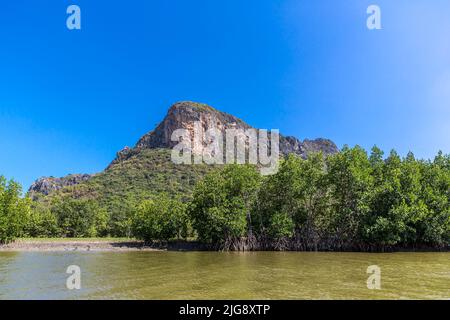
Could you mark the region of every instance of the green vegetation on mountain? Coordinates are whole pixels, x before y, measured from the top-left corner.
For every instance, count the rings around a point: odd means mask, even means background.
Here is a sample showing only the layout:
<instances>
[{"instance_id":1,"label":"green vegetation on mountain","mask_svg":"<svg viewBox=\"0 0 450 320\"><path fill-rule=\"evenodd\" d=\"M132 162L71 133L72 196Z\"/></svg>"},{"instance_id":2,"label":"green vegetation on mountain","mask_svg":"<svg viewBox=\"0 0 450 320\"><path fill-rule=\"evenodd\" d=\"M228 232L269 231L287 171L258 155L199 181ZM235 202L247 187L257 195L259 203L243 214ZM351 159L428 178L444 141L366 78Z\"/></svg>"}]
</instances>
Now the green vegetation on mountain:
<instances>
[{"instance_id":1,"label":"green vegetation on mountain","mask_svg":"<svg viewBox=\"0 0 450 320\"><path fill-rule=\"evenodd\" d=\"M192 191L197 181L213 168L207 165L182 165L174 164L171 160L171 149L145 149L138 154L128 159L113 165L106 170L100 173L95 175L87 181L76 185L65 187L53 193L48 197L38 196L38 200L46 202L51 201L55 198L69 196L77 199L84 198L95 199L103 206L110 208L117 202L123 202L124 199L130 199L138 202L149 197L152 194L158 194L164 192L174 195L189 195Z\"/></svg>"},{"instance_id":2,"label":"green vegetation on mountain","mask_svg":"<svg viewBox=\"0 0 450 320\"><path fill-rule=\"evenodd\" d=\"M184 202L190 197L195 185L207 172L214 170L214 166L204 165L176 165L171 160L171 149L145 149L136 155L113 165L103 172L96 175L87 181L73 186L68 186L54 192L47 196L41 195L35 195L34 205L42 211L42 207L52 208L69 198L80 202L89 200L107 211L108 215L108 233L113 236L122 237L127 237L131 235L131 225L135 207L140 205L142 201L154 199L158 195L162 193L169 194L172 198L179 197ZM51 236L57 234L47 234Z\"/></svg>"}]
</instances>

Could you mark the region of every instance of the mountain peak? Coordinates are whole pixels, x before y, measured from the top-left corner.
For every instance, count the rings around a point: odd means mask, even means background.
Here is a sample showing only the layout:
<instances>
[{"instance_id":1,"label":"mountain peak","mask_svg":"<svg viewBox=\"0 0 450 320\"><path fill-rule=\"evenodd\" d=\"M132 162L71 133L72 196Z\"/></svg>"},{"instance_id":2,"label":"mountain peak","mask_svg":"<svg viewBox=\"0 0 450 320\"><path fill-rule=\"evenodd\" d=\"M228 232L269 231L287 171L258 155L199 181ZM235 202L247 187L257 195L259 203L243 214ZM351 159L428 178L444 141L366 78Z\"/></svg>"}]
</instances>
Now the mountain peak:
<instances>
[{"instance_id":1,"label":"mountain peak","mask_svg":"<svg viewBox=\"0 0 450 320\"><path fill-rule=\"evenodd\" d=\"M126 160L136 157L136 159L144 157L153 151L147 149L167 149L157 151L155 156L159 157L159 152L163 154L178 143L171 141L171 136L175 129L186 129L192 132L194 129L194 123L199 121L204 130L214 128L223 131L229 128L246 130L252 127L240 119L234 116L218 110L206 104L189 101L182 101L174 104L170 107L166 115L160 124L152 131L144 135L136 144L133 148L126 147L117 153L117 157L110 164L107 169L121 163L129 165L129 166L134 164ZM322 152L326 154L338 153L338 149L334 143L330 140L320 138L313 140L307 140L302 141L294 137L280 135L279 146L280 154L285 156L292 153L305 158L312 152ZM30 189L30 193L35 195L40 194L47 195L61 189L84 183L91 179L92 175L71 175L61 178L42 178L36 181ZM101 179L101 174L112 174L119 172L124 168L119 167L115 170L106 170L99 174ZM139 164L137 171L144 170ZM123 178L119 173L119 177Z\"/></svg>"},{"instance_id":2,"label":"mountain peak","mask_svg":"<svg viewBox=\"0 0 450 320\"><path fill-rule=\"evenodd\" d=\"M160 148L171 148L178 143L171 141L172 132L178 129L186 129L193 132L193 123L200 122L205 130L213 127L222 130L229 128L244 129L250 128L250 126L238 118L234 116L215 109L207 104L188 101L184 101L176 103L170 107L163 121L152 131L144 135L136 144L135 149Z\"/></svg>"},{"instance_id":3,"label":"mountain peak","mask_svg":"<svg viewBox=\"0 0 450 320\"><path fill-rule=\"evenodd\" d=\"M171 106L162 122L152 131L144 135L136 144L132 149L126 148L118 153L116 159L109 165L111 166L138 153L143 149L172 148L178 143L171 140L171 136L174 131L178 129L188 129L193 137L194 122L199 122L204 129L215 128L221 131L231 128L234 129L248 129L252 127L240 119L234 116L218 110L207 104L190 101L180 101ZM326 154L330 154L338 152L336 145L330 140L320 138L315 140L306 140L303 142L294 137L288 137L280 136L280 153L284 155L293 153L306 158L308 153L321 151Z\"/></svg>"},{"instance_id":4,"label":"mountain peak","mask_svg":"<svg viewBox=\"0 0 450 320\"><path fill-rule=\"evenodd\" d=\"M191 101L179 101L181 102L177 102L170 107L169 110L169 114L171 110L190 110L204 112L217 112L219 111L215 109L209 105L208 104Z\"/></svg>"}]
</instances>

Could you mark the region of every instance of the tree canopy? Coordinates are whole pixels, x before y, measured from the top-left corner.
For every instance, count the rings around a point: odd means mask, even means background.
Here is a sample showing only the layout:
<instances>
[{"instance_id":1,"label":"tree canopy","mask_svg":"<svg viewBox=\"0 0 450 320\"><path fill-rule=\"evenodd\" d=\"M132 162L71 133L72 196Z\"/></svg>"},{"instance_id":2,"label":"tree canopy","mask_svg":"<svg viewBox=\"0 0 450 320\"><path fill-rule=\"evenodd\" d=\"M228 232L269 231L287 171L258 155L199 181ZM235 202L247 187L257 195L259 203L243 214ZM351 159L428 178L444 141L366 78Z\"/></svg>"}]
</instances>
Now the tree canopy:
<instances>
[{"instance_id":1,"label":"tree canopy","mask_svg":"<svg viewBox=\"0 0 450 320\"><path fill-rule=\"evenodd\" d=\"M192 194L162 193L124 193L123 197L111 199L106 206L102 199L77 197L66 193L47 202L33 201L21 195L21 186L0 176L0 242L9 242L20 236L51 237L133 236L148 241L193 238L214 248L238 250L257 249L295 250L385 250L390 248L417 247L449 248L450 244L450 156L441 152L432 160L417 160L411 152L404 159L392 150L386 158L380 148L374 147L369 154L358 146L351 148L346 146L339 153L325 156L320 153L310 154L306 160L293 154L281 160L278 173L263 178L255 166L245 165L227 165L210 171L195 184Z\"/></svg>"}]
</instances>

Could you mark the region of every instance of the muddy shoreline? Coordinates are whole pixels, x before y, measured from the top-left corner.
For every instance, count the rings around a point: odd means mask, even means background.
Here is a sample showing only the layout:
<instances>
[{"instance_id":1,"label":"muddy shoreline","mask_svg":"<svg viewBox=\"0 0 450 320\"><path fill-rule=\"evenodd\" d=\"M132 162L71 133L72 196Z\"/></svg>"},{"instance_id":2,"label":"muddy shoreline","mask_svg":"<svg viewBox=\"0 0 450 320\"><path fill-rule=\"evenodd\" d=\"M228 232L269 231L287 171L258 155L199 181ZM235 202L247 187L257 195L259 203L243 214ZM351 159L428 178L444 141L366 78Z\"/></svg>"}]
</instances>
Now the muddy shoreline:
<instances>
[{"instance_id":1,"label":"muddy shoreline","mask_svg":"<svg viewBox=\"0 0 450 320\"><path fill-rule=\"evenodd\" d=\"M49 241L36 239L38 240L20 240L7 244L0 245L0 252L13 252L15 251L24 252L107 252L115 251L119 252L128 251L203 251L207 248L198 242L175 241L171 242L159 242L147 243L143 241L135 240L116 241L100 240L65 240L65 239Z\"/></svg>"},{"instance_id":2,"label":"muddy shoreline","mask_svg":"<svg viewBox=\"0 0 450 320\"><path fill-rule=\"evenodd\" d=\"M90 251L95 252L124 251L153 251L164 250L161 248L154 248L145 244L144 242L138 241L127 241L123 242L111 241L68 241L63 240L59 241L18 241L8 244L0 245L0 252L13 251L36 252L88 252Z\"/></svg>"},{"instance_id":3,"label":"muddy shoreline","mask_svg":"<svg viewBox=\"0 0 450 320\"><path fill-rule=\"evenodd\" d=\"M66 239L48 241L44 240L19 240L11 243L0 245L0 252L114 252L137 251L215 251L203 244L195 241L181 241L159 242L147 243L143 241L135 240L126 240L122 241L114 240L64 240ZM450 247L443 248L421 247L410 248L398 247L387 250L370 250L366 251L362 250L320 250L317 252L382 252L386 253L393 252L450 252ZM272 250L252 250L255 251L274 251ZM288 251L300 251L298 250L285 250Z\"/></svg>"}]
</instances>

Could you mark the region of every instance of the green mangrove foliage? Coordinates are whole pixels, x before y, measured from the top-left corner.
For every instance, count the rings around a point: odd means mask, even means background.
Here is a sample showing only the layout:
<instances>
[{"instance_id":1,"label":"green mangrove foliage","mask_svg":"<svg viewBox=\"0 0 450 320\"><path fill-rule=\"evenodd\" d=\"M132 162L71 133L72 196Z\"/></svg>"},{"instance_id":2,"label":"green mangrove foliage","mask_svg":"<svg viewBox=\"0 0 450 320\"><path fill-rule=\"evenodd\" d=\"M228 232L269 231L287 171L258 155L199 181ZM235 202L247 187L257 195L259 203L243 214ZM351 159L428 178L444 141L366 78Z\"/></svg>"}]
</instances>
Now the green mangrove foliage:
<instances>
[{"instance_id":1,"label":"green mangrove foliage","mask_svg":"<svg viewBox=\"0 0 450 320\"><path fill-rule=\"evenodd\" d=\"M0 176L0 243L7 243L24 236L31 237L72 237L101 236L107 234L106 228L107 216L106 211L100 208L96 202L92 200L78 200L66 198L57 201L48 206L38 202L32 202L29 198L21 196L22 190L19 184L13 181L7 182L3 176Z\"/></svg>"},{"instance_id":2,"label":"green mangrove foliage","mask_svg":"<svg viewBox=\"0 0 450 320\"><path fill-rule=\"evenodd\" d=\"M325 223L330 221L330 192L327 188L325 169L325 160L320 154L310 155L307 161L292 155L283 161L277 174L267 177L258 193L258 197L253 205L252 216L253 228L264 246L273 245L277 248L283 248L289 239L295 238L305 244L304 249L317 248L317 244L322 232L325 228Z\"/></svg>"},{"instance_id":3,"label":"green mangrove foliage","mask_svg":"<svg viewBox=\"0 0 450 320\"><path fill-rule=\"evenodd\" d=\"M263 178L256 167L247 165L229 165L211 170L196 184L192 193L144 194L124 193L123 197L109 199L107 205L101 198L87 198L64 195L47 202L29 200L21 197L21 190L18 184L0 177L0 242L9 242L20 236L41 237L82 237L105 236L134 237L147 241L179 239L195 239L215 249L234 250L386 250L394 248L450 248L450 156L439 153L433 161L417 160L411 152L403 159L393 150L387 157L375 146L369 154L360 147L344 147L340 153L328 156L313 153L306 159L291 155L281 161L278 173Z\"/></svg>"},{"instance_id":4,"label":"green mangrove foliage","mask_svg":"<svg viewBox=\"0 0 450 320\"><path fill-rule=\"evenodd\" d=\"M52 206L51 211L55 216L57 221L57 226L59 230L59 235L63 237L89 237L104 236L108 235L107 225L108 221L108 215L106 209L100 207L98 203L91 199L74 199L66 197L55 201Z\"/></svg>"},{"instance_id":5,"label":"green mangrove foliage","mask_svg":"<svg viewBox=\"0 0 450 320\"><path fill-rule=\"evenodd\" d=\"M24 227L30 213L30 203L29 199L21 198L21 188L19 184L13 181L7 182L3 176L0 176L0 243L7 243L13 241L14 239L23 235Z\"/></svg>"},{"instance_id":6,"label":"green mangrove foliage","mask_svg":"<svg viewBox=\"0 0 450 320\"><path fill-rule=\"evenodd\" d=\"M210 173L195 187L193 198L189 205L189 215L191 219L193 228L197 233L199 240L208 244L219 245L225 244L227 248L238 247L243 237L246 237L251 230L251 206L255 203L258 191L260 187L261 177L255 168L247 165L230 165L221 170Z\"/></svg>"},{"instance_id":7,"label":"green mangrove foliage","mask_svg":"<svg viewBox=\"0 0 450 320\"><path fill-rule=\"evenodd\" d=\"M186 213L186 206L181 201L170 199L167 195L163 194L152 200L145 200L135 211L135 215L132 220L132 230L135 237L148 241L157 240L169 240L175 238L179 239L188 237L189 225Z\"/></svg>"},{"instance_id":8,"label":"green mangrove foliage","mask_svg":"<svg viewBox=\"0 0 450 320\"><path fill-rule=\"evenodd\" d=\"M14 239L23 235L23 231L30 212L30 200L21 198L22 189L19 184L13 181L7 182L3 176L0 176L0 243L5 243L13 241Z\"/></svg>"},{"instance_id":9,"label":"green mangrove foliage","mask_svg":"<svg viewBox=\"0 0 450 320\"><path fill-rule=\"evenodd\" d=\"M196 187L190 207L190 215L199 239L226 249L244 248L249 249L306 250L382 250L394 247L432 247L441 248L450 246L450 157L441 153L432 161L416 160L411 153L402 160L394 150L385 160L380 149L374 147L370 156L360 147L350 148L346 147L338 154L326 157L319 154L312 155L306 160L292 155L283 161L277 174L263 178L257 178L254 169L243 166L229 166L221 173L212 173ZM235 176L244 177L245 183L241 184ZM250 215L246 214L250 207Z\"/></svg>"},{"instance_id":10,"label":"green mangrove foliage","mask_svg":"<svg viewBox=\"0 0 450 320\"><path fill-rule=\"evenodd\" d=\"M60 229L58 226L58 220L54 212L51 211L48 207L41 204L41 203L36 202L31 204L32 205L28 219L25 224L24 234L30 237L54 237L61 236Z\"/></svg>"}]
</instances>

